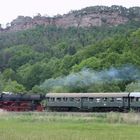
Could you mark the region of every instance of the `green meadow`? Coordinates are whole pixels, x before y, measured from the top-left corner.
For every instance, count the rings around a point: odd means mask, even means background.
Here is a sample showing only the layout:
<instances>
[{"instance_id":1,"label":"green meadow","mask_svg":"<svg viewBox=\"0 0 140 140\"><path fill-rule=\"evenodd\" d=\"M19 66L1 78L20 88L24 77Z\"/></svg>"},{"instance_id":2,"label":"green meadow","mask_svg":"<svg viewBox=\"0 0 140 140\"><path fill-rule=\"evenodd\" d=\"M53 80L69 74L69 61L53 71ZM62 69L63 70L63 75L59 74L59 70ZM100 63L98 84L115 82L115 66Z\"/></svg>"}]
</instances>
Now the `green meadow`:
<instances>
[{"instance_id":1,"label":"green meadow","mask_svg":"<svg viewBox=\"0 0 140 140\"><path fill-rule=\"evenodd\" d=\"M0 115L0 140L136 140L140 139L140 118L139 114L131 113L126 113L128 114L122 113L53 113L55 112L49 113L13 113L1 112Z\"/></svg>"}]
</instances>

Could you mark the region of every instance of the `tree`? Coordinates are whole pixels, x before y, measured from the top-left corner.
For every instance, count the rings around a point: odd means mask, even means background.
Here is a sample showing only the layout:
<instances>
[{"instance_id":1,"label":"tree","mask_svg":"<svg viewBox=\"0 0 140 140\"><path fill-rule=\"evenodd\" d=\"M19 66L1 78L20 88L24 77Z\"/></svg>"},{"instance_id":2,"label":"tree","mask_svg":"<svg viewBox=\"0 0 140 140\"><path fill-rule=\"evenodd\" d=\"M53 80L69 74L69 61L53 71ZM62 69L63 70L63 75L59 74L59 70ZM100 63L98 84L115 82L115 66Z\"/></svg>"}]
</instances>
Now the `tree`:
<instances>
[{"instance_id":1,"label":"tree","mask_svg":"<svg viewBox=\"0 0 140 140\"><path fill-rule=\"evenodd\" d=\"M138 82L133 82L127 85L126 87L126 91L129 92L140 92L140 81L136 81Z\"/></svg>"},{"instance_id":2,"label":"tree","mask_svg":"<svg viewBox=\"0 0 140 140\"><path fill-rule=\"evenodd\" d=\"M44 94L47 92L44 90L44 89L37 85L36 85L32 88L31 92L34 93L35 93L42 94L40 93Z\"/></svg>"},{"instance_id":3,"label":"tree","mask_svg":"<svg viewBox=\"0 0 140 140\"><path fill-rule=\"evenodd\" d=\"M121 91L119 87L116 83L97 83L95 84L90 86L87 90L87 92L120 92Z\"/></svg>"},{"instance_id":4,"label":"tree","mask_svg":"<svg viewBox=\"0 0 140 140\"><path fill-rule=\"evenodd\" d=\"M2 92L4 87L5 82L1 73L0 74L0 92Z\"/></svg>"},{"instance_id":5,"label":"tree","mask_svg":"<svg viewBox=\"0 0 140 140\"><path fill-rule=\"evenodd\" d=\"M101 65L101 60L95 57L90 57L90 58L83 60L79 65L75 65L72 67L73 71L77 72L83 69L84 68L88 68L96 70L97 70L101 67L100 63Z\"/></svg>"},{"instance_id":6,"label":"tree","mask_svg":"<svg viewBox=\"0 0 140 140\"><path fill-rule=\"evenodd\" d=\"M6 85L4 87L4 91L8 92L19 93L25 92L25 87L22 85L17 83L17 81L11 81L10 79L7 83L6 81Z\"/></svg>"},{"instance_id":7,"label":"tree","mask_svg":"<svg viewBox=\"0 0 140 140\"><path fill-rule=\"evenodd\" d=\"M14 71L10 68L8 68L4 70L3 75L3 77L7 82L9 79L14 80L16 79L16 75L15 71Z\"/></svg>"}]
</instances>

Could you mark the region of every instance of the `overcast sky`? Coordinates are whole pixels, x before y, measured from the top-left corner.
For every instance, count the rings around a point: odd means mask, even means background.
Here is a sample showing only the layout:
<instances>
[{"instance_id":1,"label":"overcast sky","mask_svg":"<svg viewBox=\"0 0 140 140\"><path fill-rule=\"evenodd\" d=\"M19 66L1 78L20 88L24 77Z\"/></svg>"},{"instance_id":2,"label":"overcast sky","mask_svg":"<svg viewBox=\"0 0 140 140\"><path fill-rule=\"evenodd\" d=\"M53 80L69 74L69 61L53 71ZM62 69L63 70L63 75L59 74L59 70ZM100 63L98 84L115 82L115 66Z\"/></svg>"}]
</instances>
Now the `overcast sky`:
<instances>
[{"instance_id":1,"label":"overcast sky","mask_svg":"<svg viewBox=\"0 0 140 140\"><path fill-rule=\"evenodd\" d=\"M116 5L121 5L127 7L140 6L140 0L0 0L0 22L1 24L5 24L12 21L14 19L19 15L27 16L31 16L31 17L39 13L42 15L47 15L52 16L58 14L63 14L68 12L72 10L78 10L82 8L84 8L88 6L103 5L107 6Z\"/></svg>"}]
</instances>

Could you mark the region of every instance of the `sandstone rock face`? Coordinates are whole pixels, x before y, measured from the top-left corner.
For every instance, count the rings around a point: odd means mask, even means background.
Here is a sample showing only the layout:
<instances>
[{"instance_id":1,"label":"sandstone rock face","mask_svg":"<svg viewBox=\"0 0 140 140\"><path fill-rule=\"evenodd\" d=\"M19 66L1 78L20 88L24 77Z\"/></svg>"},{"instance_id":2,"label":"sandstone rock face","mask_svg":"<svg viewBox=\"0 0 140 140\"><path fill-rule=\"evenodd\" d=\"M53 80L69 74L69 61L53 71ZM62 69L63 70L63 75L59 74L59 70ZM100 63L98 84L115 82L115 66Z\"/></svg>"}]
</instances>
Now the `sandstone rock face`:
<instances>
[{"instance_id":1,"label":"sandstone rock face","mask_svg":"<svg viewBox=\"0 0 140 140\"><path fill-rule=\"evenodd\" d=\"M123 7L116 6L108 7L101 6L97 6L95 7L91 7L83 9L78 11L74 11L70 13L66 14L62 16L61 15L53 17L47 17L39 15L32 18L30 17L19 16L14 20L11 22L9 26L5 29L0 28L0 32L15 31L24 30L33 28L37 25L43 25L47 26L50 25L54 25L58 27L68 28L69 27L82 27L101 26L105 25L110 26L116 26L120 24L124 24L130 20L128 16L126 15L129 15L131 11L138 10L140 11L140 8L127 9Z\"/></svg>"},{"instance_id":2,"label":"sandstone rock face","mask_svg":"<svg viewBox=\"0 0 140 140\"><path fill-rule=\"evenodd\" d=\"M62 18L55 21L55 24L58 26L67 27L74 26L78 27L76 26L84 27L97 26L101 26L105 24L112 25L117 25L126 23L128 20L127 18L120 16L116 13L112 13L108 15L109 14L93 14L95 13L92 14L84 15L80 17L79 15L79 17L75 17L72 15L67 16Z\"/></svg>"}]
</instances>

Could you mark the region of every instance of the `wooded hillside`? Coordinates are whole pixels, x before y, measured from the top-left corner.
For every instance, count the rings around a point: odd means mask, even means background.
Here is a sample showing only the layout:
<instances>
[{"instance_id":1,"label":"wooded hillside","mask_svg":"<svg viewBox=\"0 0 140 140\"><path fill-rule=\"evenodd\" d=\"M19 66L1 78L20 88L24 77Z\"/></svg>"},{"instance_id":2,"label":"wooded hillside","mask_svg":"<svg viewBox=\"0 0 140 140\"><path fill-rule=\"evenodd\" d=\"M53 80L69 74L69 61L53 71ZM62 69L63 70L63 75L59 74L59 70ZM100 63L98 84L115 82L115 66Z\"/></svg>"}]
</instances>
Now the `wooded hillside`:
<instances>
[{"instance_id":1,"label":"wooded hillside","mask_svg":"<svg viewBox=\"0 0 140 140\"><path fill-rule=\"evenodd\" d=\"M4 32L0 34L0 91L23 92L34 92L38 93L55 92L116 92L123 91L140 90L139 86L140 74L140 20L135 19L116 26L110 26L106 25L98 27L67 27L69 28L58 27L54 25L37 25L34 29L23 30L15 32Z\"/></svg>"}]
</instances>

